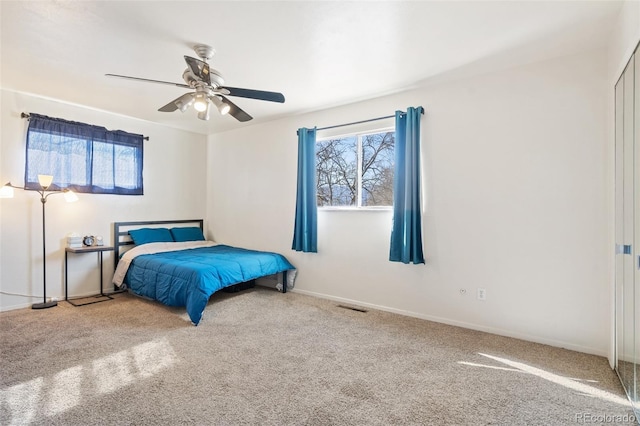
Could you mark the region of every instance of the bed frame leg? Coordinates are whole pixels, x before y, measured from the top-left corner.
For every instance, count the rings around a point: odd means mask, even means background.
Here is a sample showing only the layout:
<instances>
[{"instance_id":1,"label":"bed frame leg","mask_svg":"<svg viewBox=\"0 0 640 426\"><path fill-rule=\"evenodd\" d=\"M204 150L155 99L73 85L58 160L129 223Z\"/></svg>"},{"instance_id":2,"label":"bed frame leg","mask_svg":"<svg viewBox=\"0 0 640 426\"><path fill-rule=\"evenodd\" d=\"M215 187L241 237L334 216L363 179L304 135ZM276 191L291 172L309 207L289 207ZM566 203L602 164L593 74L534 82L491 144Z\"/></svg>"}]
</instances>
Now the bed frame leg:
<instances>
[{"instance_id":1,"label":"bed frame leg","mask_svg":"<svg viewBox=\"0 0 640 426\"><path fill-rule=\"evenodd\" d=\"M286 270L282 272L283 276L283 293L286 293L287 291L287 272Z\"/></svg>"}]
</instances>

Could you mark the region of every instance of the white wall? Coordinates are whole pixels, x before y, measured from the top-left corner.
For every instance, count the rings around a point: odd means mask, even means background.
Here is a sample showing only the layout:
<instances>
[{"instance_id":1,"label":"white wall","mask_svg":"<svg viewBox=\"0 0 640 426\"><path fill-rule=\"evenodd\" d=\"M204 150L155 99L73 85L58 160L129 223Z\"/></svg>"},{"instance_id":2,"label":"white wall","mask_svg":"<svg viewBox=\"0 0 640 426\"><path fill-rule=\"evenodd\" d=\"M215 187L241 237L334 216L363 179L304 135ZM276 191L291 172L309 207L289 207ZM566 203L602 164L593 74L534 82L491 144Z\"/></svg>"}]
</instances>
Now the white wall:
<instances>
[{"instance_id":1,"label":"white wall","mask_svg":"<svg viewBox=\"0 0 640 426\"><path fill-rule=\"evenodd\" d=\"M79 194L79 202L67 204L62 196L50 196L46 204L47 238L47 296L64 297L63 273L65 236L70 232L77 232L83 235L103 235L106 244L113 245L112 224L117 221L203 218L206 210L206 136L167 128L151 123L52 101L28 95L2 90L0 117L0 185L10 181L18 186L24 184L24 163L27 121L20 118L21 112L31 112L142 134L151 139L144 142L143 180L145 196L128 196ZM14 199L0 199L0 292L24 295L20 296L0 294L0 310L29 306L32 302L42 302L42 237L41 206L38 193L16 190ZM95 294L100 286L96 254L70 255L69 287L70 294L75 296ZM108 289L113 270L113 259L109 253L104 258L105 289Z\"/></svg>"},{"instance_id":2,"label":"white wall","mask_svg":"<svg viewBox=\"0 0 640 426\"><path fill-rule=\"evenodd\" d=\"M209 136L208 169L209 193L207 215L210 234L221 242L282 252L299 268L296 291L391 311L603 355L608 354L610 333L609 283L607 279L607 197L605 168L607 103L606 53L599 50L475 77L442 83L387 97ZM296 169L296 129L303 126L326 126L391 114L397 109L420 105L427 111L423 119L423 155L426 208L423 218L426 265L404 265L388 261L391 212L319 212L319 254L296 253L290 249L294 214ZM476 287L487 288L487 301L476 301Z\"/></svg>"}]
</instances>

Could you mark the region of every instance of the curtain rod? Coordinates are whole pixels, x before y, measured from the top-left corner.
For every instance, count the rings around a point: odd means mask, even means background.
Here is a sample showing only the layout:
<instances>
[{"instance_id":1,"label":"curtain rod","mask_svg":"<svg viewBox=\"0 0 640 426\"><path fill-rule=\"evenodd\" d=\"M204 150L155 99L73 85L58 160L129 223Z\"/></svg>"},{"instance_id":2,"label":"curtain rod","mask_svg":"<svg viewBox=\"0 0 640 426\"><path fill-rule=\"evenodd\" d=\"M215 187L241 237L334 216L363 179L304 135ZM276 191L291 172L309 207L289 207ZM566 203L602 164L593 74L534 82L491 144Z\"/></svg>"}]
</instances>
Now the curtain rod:
<instances>
[{"instance_id":1,"label":"curtain rod","mask_svg":"<svg viewBox=\"0 0 640 426\"><path fill-rule=\"evenodd\" d=\"M377 121L390 118L394 118L396 114L392 115L391 115L364 120L353 122L341 124L319 128L316 129L317 131L330 129L348 126L352 125L365 123L370 122ZM422 115L424 115L424 108L421 112ZM402 111L401 112L402 114L406 114L406 112Z\"/></svg>"},{"instance_id":2,"label":"curtain rod","mask_svg":"<svg viewBox=\"0 0 640 426\"><path fill-rule=\"evenodd\" d=\"M26 119L30 118L30 115L28 113L22 112L21 114L21 118L28 118ZM143 136L143 139L148 141L149 140L149 136Z\"/></svg>"},{"instance_id":3,"label":"curtain rod","mask_svg":"<svg viewBox=\"0 0 640 426\"><path fill-rule=\"evenodd\" d=\"M341 124L319 128L315 129L319 131L322 130L332 129L335 128L348 126L352 125L359 124L381 120L395 117L395 114L393 115L386 116L374 118L353 122Z\"/></svg>"}]
</instances>

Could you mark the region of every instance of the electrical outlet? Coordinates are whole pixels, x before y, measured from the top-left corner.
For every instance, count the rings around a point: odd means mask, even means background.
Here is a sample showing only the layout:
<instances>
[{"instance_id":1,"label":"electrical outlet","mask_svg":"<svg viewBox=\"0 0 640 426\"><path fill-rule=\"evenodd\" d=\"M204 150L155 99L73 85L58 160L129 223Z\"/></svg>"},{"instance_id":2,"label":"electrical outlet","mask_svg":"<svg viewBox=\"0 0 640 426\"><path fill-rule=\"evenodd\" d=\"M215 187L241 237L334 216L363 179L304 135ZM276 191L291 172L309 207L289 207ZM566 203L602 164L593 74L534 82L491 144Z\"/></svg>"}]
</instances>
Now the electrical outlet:
<instances>
[{"instance_id":1,"label":"electrical outlet","mask_svg":"<svg viewBox=\"0 0 640 426\"><path fill-rule=\"evenodd\" d=\"M477 299L482 301L486 300L486 289L482 288L477 288Z\"/></svg>"}]
</instances>

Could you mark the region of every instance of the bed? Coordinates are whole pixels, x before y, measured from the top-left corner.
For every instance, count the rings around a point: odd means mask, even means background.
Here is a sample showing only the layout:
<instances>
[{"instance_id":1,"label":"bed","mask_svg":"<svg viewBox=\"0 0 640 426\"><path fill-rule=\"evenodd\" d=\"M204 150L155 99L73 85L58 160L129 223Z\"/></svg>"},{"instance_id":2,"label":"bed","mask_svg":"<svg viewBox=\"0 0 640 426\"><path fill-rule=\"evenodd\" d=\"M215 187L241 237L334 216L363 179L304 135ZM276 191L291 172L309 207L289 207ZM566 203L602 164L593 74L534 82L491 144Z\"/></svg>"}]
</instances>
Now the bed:
<instances>
[{"instance_id":1,"label":"bed","mask_svg":"<svg viewBox=\"0 0 640 426\"><path fill-rule=\"evenodd\" d=\"M202 219L193 220L114 222L114 253L115 271L113 282L116 287L122 290L127 289L134 294L157 301L169 306L185 307L192 323L198 325L211 295L219 290L255 280L262 277L281 274L283 280L276 287L284 293L292 286L295 275L295 267L281 254L235 247L204 240Z\"/></svg>"}]
</instances>

